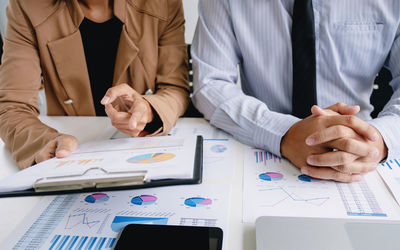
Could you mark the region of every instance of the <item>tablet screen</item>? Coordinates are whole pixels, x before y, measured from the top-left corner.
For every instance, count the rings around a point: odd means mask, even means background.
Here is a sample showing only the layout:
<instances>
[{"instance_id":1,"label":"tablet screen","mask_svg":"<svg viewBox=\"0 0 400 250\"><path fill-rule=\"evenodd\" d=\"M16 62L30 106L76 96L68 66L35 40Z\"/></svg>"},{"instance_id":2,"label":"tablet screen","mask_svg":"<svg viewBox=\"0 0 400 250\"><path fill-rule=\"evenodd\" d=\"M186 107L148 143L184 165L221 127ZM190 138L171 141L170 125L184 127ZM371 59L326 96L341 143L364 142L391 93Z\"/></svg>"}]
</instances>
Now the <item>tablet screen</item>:
<instances>
[{"instance_id":1,"label":"tablet screen","mask_svg":"<svg viewBox=\"0 0 400 250\"><path fill-rule=\"evenodd\" d=\"M209 227L199 227L179 226L157 225L141 225L131 224L124 228L117 242L115 249L119 250L126 249L145 249L149 250L156 249L171 249L178 250L182 249L201 250L222 250L222 238L223 234L221 228Z\"/></svg>"}]
</instances>

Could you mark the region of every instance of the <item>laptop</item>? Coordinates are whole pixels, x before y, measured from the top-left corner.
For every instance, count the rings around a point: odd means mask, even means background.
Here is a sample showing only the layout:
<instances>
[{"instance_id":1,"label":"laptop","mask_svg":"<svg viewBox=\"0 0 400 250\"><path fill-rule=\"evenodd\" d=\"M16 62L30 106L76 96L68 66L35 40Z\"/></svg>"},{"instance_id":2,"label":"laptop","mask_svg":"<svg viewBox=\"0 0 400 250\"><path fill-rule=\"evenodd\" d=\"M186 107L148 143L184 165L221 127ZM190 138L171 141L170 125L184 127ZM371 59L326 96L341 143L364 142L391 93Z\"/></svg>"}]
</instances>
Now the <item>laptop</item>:
<instances>
[{"instance_id":1,"label":"laptop","mask_svg":"<svg viewBox=\"0 0 400 250\"><path fill-rule=\"evenodd\" d=\"M257 250L341 250L400 250L400 221L371 220L359 219L340 219L318 218L290 217L285 217L263 216L256 219L256 242Z\"/></svg>"}]
</instances>

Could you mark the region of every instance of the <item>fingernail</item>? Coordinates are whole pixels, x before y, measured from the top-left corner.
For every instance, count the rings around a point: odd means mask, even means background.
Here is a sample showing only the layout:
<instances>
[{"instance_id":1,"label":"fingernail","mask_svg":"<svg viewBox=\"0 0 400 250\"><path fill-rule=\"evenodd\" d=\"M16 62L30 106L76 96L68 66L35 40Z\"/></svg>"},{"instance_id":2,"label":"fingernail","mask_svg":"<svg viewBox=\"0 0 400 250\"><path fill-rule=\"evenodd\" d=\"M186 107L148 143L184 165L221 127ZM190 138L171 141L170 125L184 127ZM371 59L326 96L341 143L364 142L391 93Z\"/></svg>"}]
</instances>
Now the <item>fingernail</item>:
<instances>
[{"instance_id":1,"label":"fingernail","mask_svg":"<svg viewBox=\"0 0 400 250\"><path fill-rule=\"evenodd\" d=\"M315 144L315 139L312 137L308 137L306 140L306 144L311 146Z\"/></svg>"},{"instance_id":2,"label":"fingernail","mask_svg":"<svg viewBox=\"0 0 400 250\"><path fill-rule=\"evenodd\" d=\"M375 148L370 152L370 157L376 159L374 158L378 158L379 154L379 150Z\"/></svg>"},{"instance_id":3,"label":"fingernail","mask_svg":"<svg viewBox=\"0 0 400 250\"><path fill-rule=\"evenodd\" d=\"M104 96L102 100L101 99L101 104L105 105L106 103L107 105L110 99L108 96Z\"/></svg>"},{"instance_id":4,"label":"fingernail","mask_svg":"<svg viewBox=\"0 0 400 250\"><path fill-rule=\"evenodd\" d=\"M308 175L309 173L307 168L304 167L302 168L301 169L302 174Z\"/></svg>"},{"instance_id":5,"label":"fingernail","mask_svg":"<svg viewBox=\"0 0 400 250\"><path fill-rule=\"evenodd\" d=\"M377 141L379 139L379 135L376 133L374 133L372 137L373 142L374 141Z\"/></svg>"}]
</instances>

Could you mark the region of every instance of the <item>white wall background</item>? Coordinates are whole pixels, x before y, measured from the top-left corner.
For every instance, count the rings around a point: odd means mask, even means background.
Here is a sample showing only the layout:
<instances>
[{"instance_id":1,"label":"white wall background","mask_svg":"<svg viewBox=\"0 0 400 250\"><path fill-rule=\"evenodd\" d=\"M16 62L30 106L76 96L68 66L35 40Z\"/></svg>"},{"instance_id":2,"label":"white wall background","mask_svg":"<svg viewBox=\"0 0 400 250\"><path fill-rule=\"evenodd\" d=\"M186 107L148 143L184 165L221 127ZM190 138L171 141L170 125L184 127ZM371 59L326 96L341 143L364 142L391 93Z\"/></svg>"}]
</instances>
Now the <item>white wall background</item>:
<instances>
[{"instance_id":1,"label":"white wall background","mask_svg":"<svg viewBox=\"0 0 400 250\"><path fill-rule=\"evenodd\" d=\"M185 36L186 40L186 43L192 43L193 37L195 30L198 17L198 0L183 0L184 9L186 22L186 32Z\"/></svg>"}]
</instances>

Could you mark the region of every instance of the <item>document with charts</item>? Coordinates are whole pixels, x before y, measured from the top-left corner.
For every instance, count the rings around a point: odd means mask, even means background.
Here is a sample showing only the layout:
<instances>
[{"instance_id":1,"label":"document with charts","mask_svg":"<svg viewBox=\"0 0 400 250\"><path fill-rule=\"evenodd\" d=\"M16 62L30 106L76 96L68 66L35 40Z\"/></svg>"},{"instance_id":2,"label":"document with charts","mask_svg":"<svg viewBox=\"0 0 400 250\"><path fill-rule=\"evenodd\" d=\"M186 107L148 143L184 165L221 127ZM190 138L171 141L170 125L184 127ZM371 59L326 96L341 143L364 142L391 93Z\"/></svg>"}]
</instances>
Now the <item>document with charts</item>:
<instances>
[{"instance_id":1,"label":"document with charts","mask_svg":"<svg viewBox=\"0 0 400 250\"><path fill-rule=\"evenodd\" d=\"M243 222L253 222L260 216L266 215L275 216L292 216L315 217L344 218L399 219L400 219L400 212L399 208L379 178L379 175L375 172L365 175L363 181L356 183L342 183L315 179L302 174L299 170L286 160L280 158L262 150L246 147L244 159Z\"/></svg>"},{"instance_id":2,"label":"document with charts","mask_svg":"<svg viewBox=\"0 0 400 250\"><path fill-rule=\"evenodd\" d=\"M45 197L33 211L30 215L25 218L12 234L10 238L0 246L0 249L113 249L118 234L127 224L146 224L219 227L223 229L225 238L227 231L227 213L229 205L229 185L211 185L196 185L141 189L125 191L53 196Z\"/></svg>"},{"instance_id":3,"label":"document with charts","mask_svg":"<svg viewBox=\"0 0 400 250\"><path fill-rule=\"evenodd\" d=\"M378 168L377 169L379 173L391 191L400 206L400 159L398 158L396 159L390 159L388 160L384 163L379 164Z\"/></svg>"},{"instance_id":4,"label":"document with charts","mask_svg":"<svg viewBox=\"0 0 400 250\"><path fill-rule=\"evenodd\" d=\"M5 179L0 182L0 193L4 192L26 190L44 182L50 182L57 186L57 183L72 181L85 183L95 182L103 179L112 183L116 180L124 178L144 178L143 182L165 179L189 179L193 178L195 165L196 165L195 157L197 137L195 136L180 137L170 136L162 137L126 138L112 140L94 141L79 145L78 149L68 157L62 159L54 158L40 163L32 167L23 170Z\"/></svg>"},{"instance_id":5,"label":"document with charts","mask_svg":"<svg viewBox=\"0 0 400 250\"><path fill-rule=\"evenodd\" d=\"M233 166L239 153L237 144L234 140L221 136L216 137L215 128L203 123L200 129L192 129L184 127L178 135L186 137L196 134L200 131L207 132L203 147L203 184L197 185L139 189L128 191L91 193L45 197L31 213L20 224L4 244L0 245L0 249L80 249L90 249L112 249L119 231L126 225L131 223L142 224L180 225L191 226L215 226L223 229L225 240L228 233L228 227L227 223L232 179L234 172ZM228 250L225 242L222 249Z\"/></svg>"}]
</instances>

